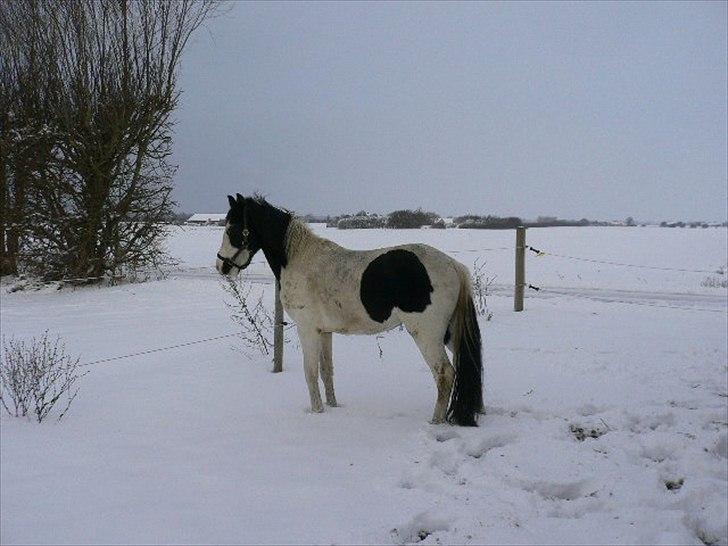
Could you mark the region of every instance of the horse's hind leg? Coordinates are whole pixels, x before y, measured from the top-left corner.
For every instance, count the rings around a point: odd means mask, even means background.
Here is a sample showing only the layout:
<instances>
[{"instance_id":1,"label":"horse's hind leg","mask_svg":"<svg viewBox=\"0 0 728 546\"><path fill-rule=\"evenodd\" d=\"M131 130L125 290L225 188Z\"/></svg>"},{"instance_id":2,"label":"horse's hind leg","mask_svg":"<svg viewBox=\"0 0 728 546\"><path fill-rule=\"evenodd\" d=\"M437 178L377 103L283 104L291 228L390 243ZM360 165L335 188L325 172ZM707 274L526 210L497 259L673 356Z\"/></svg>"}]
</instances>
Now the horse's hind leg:
<instances>
[{"instance_id":1,"label":"horse's hind leg","mask_svg":"<svg viewBox=\"0 0 728 546\"><path fill-rule=\"evenodd\" d=\"M311 403L311 411L317 413L323 412L323 407L318 382L319 366L319 362L321 351L321 334L317 331L312 331L298 327L298 333L302 348L303 354L305 376L309 392Z\"/></svg>"},{"instance_id":2,"label":"horse's hind leg","mask_svg":"<svg viewBox=\"0 0 728 546\"><path fill-rule=\"evenodd\" d=\"M434 378L438 393L436 402L433 414L432 423L443 423L446 419L447 410L453 386L455 376L455 372L446 353L442 336L427 336L414 332L410 332L414 339L421 353L431 370Z\"/></svg>"},{"instance_id":3,"label":"horse's hind leg","mask_svg":"<svg viewBox=\"0 0 728 546\"><path fill-rule=\"evenodd\" d=\"M325 390L326 404L333 407L337 406L334 388L333 377L332 342L332 333L328 332L323 332L321 336L320 370Z\"/></svg>"}]
</instances>

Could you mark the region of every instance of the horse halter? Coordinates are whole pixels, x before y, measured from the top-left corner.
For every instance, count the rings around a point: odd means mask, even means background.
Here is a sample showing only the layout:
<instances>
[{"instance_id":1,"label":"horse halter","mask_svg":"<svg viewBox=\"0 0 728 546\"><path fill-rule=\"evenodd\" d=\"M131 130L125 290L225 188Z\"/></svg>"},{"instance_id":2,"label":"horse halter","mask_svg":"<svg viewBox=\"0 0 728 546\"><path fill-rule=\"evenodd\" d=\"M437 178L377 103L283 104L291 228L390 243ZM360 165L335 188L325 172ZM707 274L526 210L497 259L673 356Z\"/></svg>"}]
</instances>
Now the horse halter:
<instances>
[{"instance_id":1,"label":"horse halter","mask_svg":"<svg viewBox=\"0 0 728 546\"><path fill-rule=\"evenodd\" d=\"M240 254L247 248L249 234L247 218L247 209L244 209L243 214L242 246L232 257L224 257L218 252L216 257L231 269L234 267L242 271L243 266L236 264L235 261Z\"/></svg>"}]
</instances>

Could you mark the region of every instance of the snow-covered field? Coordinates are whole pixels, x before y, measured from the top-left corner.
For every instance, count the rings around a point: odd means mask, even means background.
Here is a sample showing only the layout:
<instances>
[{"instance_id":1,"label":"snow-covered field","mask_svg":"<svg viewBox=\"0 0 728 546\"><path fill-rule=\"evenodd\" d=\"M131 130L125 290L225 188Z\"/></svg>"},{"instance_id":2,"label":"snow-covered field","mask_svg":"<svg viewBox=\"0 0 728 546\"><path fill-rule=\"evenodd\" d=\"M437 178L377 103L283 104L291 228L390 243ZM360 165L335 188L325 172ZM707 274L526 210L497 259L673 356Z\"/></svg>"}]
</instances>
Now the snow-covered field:
<instances>
[{"instance_id":1,"label":"snow-covered field","mask_svg":"<svg viewBox=\"0 0 728 546\"><path fill-rule=\"evenodd\" d=\"M420 240L447 251L469 266L478 256L496 279L488 302L494 317L480 324L485 336L486 413L476 430L427 423L436 396L430 373L408 335L393 331L378 342L372 337L334 337L334 355L338 406L318 416L307 412L308 399L295 332L289 330L283 374L270 374L270 360L252 352L245 356L232 338L92 366L66 419L41 423L0 416L0 543L249 543L728 544L728 357L726 289L701 286L708 273L672 269L713 271L727 263L726 229L556 228L528 231L528 244L552 255L527 257L527 281L544 289L527 292L525 312L512 312L513 231L391 230L339 231L317 226L316 230L348 247L367 248ZM172 230L168 248L181 262L179 271L162 281L103 288L2 292L2 335L27 337L49 329L86 362L234 332L219 283L210 266L219 243L220 228L187 228ZM271 276L259 259L250 268L254 296L262 291L272 305ZM631 268L557 257L552 254L670 269Z\"/></svg>"}]
</instances>

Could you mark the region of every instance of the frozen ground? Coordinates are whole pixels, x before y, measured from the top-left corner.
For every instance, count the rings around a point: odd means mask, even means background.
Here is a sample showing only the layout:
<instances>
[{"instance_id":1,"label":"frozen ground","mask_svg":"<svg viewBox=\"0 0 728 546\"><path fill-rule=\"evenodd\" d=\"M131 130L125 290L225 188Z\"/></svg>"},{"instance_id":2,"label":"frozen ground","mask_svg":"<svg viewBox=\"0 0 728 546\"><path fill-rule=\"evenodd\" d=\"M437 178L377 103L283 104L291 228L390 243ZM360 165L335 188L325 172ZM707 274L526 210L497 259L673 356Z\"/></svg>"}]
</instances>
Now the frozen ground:
<instances>
[{"instance_id":1,"label":"frozen ground","mask_svg":"<svg viewBox=\"0 0 728 546\"><path fill-rule=\"evenodd\" d=\"M395 331L381 339L382 358L374 338L335 336L334 355L339 406L317 416L306 412L308 400L295 333L289 331L284 374L271 375L269 359L251 353L247 359L231 338L94 366L65 420L38 424L0 416L0 543L420 543L728 544L728 390L726 290L700 286L707 274L619 267L529 254L527 278L545 290L529 294L523 314L511 311L512 250L481 250L513 247L513 232L435 231L339 231L316 228L344 245L363 248L420 239L448 251L468 265L479 255L498 283L488 301L494 318L480 323L485 337L487 412L478 429L428 425L436 389L410 337ZM173 231L169 250L181 259L181 271L163 281L98 289L2 293L2 335L31 336L47 328L87 361L234 332L220 286L208 268L221 236L216 227ZM713 271L727 262L725 229L556 228L528 231L529 244L553 254L671 268ZM267 281L269 273L258 263L251 272L256 280ZM262 281L253 288L272 300L272 285Z\"/></svg>"}]
</instances>

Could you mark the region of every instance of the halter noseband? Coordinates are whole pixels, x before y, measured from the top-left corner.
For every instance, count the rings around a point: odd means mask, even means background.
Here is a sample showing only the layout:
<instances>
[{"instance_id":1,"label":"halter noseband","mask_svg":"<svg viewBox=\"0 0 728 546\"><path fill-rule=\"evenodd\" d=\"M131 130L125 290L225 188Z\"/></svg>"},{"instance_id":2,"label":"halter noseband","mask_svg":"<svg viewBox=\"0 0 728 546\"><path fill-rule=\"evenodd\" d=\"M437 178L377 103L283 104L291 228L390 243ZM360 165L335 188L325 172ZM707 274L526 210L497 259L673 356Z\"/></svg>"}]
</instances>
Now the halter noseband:
<instances>
[{"instance_id":1,"label":"halter noseband","mask_svg":"<svg viewBox=\"0 0 728 546\"><path fill-rule=\"evenodd\" d=\"M231 269L234 267L242 270L243 266L236 264L235 261L240 254L246 249L248 241L249 232L248 228L247 215L247 208L243 208L243 219L242 242L242 247L238 249L236 253L231 257L226 257L222 256L218 251L217 258L221 260L223 264L228 265Z\"/></svg>"},{"instance_id":2,"label":"halter noseband","mask_svg":"<svg viewBox=\"0 0 728 546\"><path fill-rule=\"evenodd\" d=\"M242 253L245 248L240 248L232 257L228 258L220 255L220 253L217 253L217 258L221 260L224 264L229 266L230 268L235 267L242 270L242 266L235 263L235 259ZM244 236L245 236L247 230L244 230Z\"/></svg>"}]
</instances>

